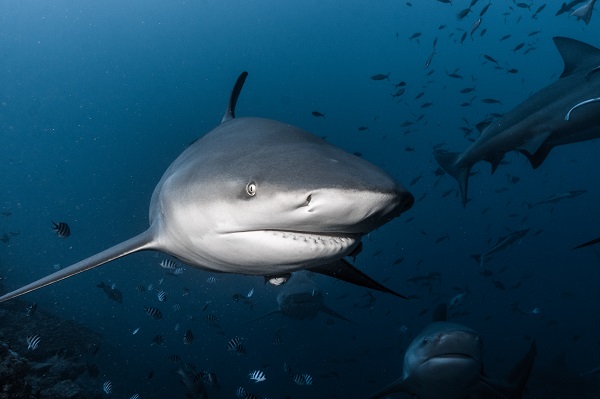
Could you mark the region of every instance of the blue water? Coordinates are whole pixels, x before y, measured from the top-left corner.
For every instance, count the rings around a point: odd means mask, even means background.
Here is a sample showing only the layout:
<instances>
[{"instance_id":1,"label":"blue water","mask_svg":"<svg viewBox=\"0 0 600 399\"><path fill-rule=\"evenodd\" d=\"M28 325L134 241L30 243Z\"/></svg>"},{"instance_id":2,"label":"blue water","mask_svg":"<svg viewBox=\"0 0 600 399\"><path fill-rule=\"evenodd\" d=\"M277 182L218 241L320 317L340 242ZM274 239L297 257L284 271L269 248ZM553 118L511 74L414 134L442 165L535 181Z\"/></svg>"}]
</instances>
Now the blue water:
<instances>
[{"instance_id":1,"label":"blue water","mask_svg":"<svg viewBox=\"0 0 600 399\"><path fill-rule=\"evenodd\" d=\"M107 378L113 381L115 397L185 395L168 355L179 354L184 361L217 373L223 389L209 392L213 398L232 398L240 385L263 397L363 397L401 376L403 350L430 318L430 309L467 288L471 292L458 310L469 313L454 320L476 329L484 339L486 373L500 378L527 349L531 337L537 339L539 352L528 395L535 398L536 371L553 366L552 359L563 351L575 373L599 366L598 253L592 249L570 251L575 245L598 236L598 142L592 141L560 147L534 172L523 156L511 153L493 176L483 163L476 165L469 189L471 201L464 210L457 195L440 196L457 185L448 175L437 181L432 146L444 142L454 151L469 146L460 129L464 117L472 126L493 112L505 113L534 92L558 78L563 64L550 38L565 35L600 47L598 15L587 25L565 14L555 18L558 4L549 4L535 20L530 16L543 2L533 1L530 11L502 1L493 2L477 32L460 44L462 32L469 32L485 2L479 1L471 15L459 22L454 15L470 2L456 0L454 6L431 0L373 2L349 1L127 1L79 2L63 1L0 2L0 208L13 214L0 217L0 233L19 232L6 244L0 242L0 275L11 290L135 235L147 227L149 197L165 169L189 143L219 124L234 80L243 69L250 73L237 107L237 115L269 117L299 126L384 168L405 185L421 174L422 178L410 190L418 200L412 209L367 237L356 266L399 292L420 297L407 302L378 292L376 302L365 308L367 290L319 276L314 279L328 293L325 303L360 325L355 326L321 316L311 321L292 321L275 316L245 327L240 324L273 309L278 288L263 285L261 278L219 274L214 285L205 281L214 274L189 268L178 278L166 277L162 286L170 295L159 322L143 313L143 306L158 306L155 293L137 293L136 285L158 284L164 273L157 264L166 257L151 253L135 254L27 295L26 299L104 334L104 344L94 359L101 369L97 390ZM469 255L482 252L509 231L528 227L531 233L484 265L497 274L487 279ZM588 190L582 197L529 209L525 205L568 190ZM297 386L283 373L283 362L314 376L314 386ZM124 293L123 305L110 301L96 285L101 281L113 283ZM233 335L245 338L248 354L242 357L226 351L225 344ZM69 222L73 235L62 241L49 230L52 220ZM405 280L434 271L443 275L430 289ZM221 330L202 323L202 305L211 300L208 311L218 316ZM233 293L245 294L255 287L253 308L232 300ZM249 371L265 368L268 381L256 385L246 378ZM394 102L392 82L407 81L407 92ZM504 67L517 69L516 75L497 69L482 54L493 56ZM272 336L282 326L286 343L273 347ZM188 327L194 332L195 343L185 347L181 338ZM527 54L512 49L522 41L536 48ZM540 308L540 315L512 312L514 302L524 311ZM423 68L437 37L436 53L428 69ZM157 333L167 338L164 346L150 346ZM377 73L389 74L390 82L369 79ZM502 104L481 104L481 98L497 98ZM399 125L423 116L422 120L407 128ZM496 289L491 280L501 281L508 289ZM460 94L461 89L475 86L476 93ZM169 311L174 302L183 305L180 312ZM476 94L472 107L459 106ZM327 114L323 119L310 115L314 110ZM456 69L463 79L447 77ZM417 40L408 40L414 32L423 32ZM391 265L399 257L406 258L400 265Z\"/></svg>"}]
</instances>

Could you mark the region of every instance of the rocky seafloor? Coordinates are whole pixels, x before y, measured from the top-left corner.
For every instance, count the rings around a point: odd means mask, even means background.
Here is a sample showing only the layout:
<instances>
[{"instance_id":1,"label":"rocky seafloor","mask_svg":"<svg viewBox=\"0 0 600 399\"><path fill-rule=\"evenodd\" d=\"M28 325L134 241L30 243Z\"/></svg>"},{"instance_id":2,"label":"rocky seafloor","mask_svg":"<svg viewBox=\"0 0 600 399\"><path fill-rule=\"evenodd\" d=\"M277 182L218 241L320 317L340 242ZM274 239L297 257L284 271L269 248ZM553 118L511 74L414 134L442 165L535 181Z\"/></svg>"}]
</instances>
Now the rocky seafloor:
<instances>
[{"instance_id":1,"label":"rocky seafloor","mask_svg":"<svg viewBox=\"0 0 600 399\"><path fill-rule=\"evenodd\" d=\"M40 398L49 399L68 399L101 398L96 377L99 373L98 367L91 362L102 341L102 337L95 332L73 321L61 319L55 315L38 308L35 312L27 312L30 303L18 299L0 304L0 399ZM27 337L40 336L40 345L34 349L28 349Z\"/></svg>"}]
</instances>

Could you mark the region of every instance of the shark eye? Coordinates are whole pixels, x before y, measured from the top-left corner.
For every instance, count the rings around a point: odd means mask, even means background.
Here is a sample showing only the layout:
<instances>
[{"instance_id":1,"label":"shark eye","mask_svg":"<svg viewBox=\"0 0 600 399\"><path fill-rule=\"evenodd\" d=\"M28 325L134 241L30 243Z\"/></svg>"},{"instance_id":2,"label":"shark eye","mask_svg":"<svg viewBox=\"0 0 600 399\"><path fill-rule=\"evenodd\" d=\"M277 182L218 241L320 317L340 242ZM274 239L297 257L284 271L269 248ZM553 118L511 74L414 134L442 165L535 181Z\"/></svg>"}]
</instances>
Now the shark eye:
<instances>
[{"instance_id":1,"label":"shark eye","mask_svg":"<svg viewBox=\"0 0 600 399\"><path fill-rule=\"evenodd\" d=\"M252 181L248 183L246 187L246 191L247 195L252 197L256 195L256 183L253 181Z\"/></svg>"}]
</instances>

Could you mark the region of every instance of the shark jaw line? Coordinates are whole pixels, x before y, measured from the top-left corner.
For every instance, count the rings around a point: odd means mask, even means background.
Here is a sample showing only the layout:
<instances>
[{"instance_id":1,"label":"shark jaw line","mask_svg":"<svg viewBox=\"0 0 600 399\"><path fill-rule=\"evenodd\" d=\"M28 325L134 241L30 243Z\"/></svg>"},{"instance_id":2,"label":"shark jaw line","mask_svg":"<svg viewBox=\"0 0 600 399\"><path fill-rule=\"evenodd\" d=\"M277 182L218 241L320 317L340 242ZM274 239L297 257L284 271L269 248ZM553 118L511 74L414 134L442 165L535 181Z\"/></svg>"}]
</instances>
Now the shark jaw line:
<instances>
[{"instance_id":1,"label":"shark jaw line","mask_svg":"<svg viewBox=\"0 0 600 399\"><path fill-rule=\"evenodd\" d=\"M427 363L431 361L444 360L460 360L477 361L473 356L463 353L445 353L443 354L438 354L427 358L423 363Z\"/></svg>"},{"instance_id":2,"label":"shark jaw line","mask_svg":"<svg viewBox=\"0 0 600 399\"><path fill-rule=\"evenodd\" d=\"M318 246L340 247L340 253L351 247L353 247L359 242L362 235L357 233L343 233L339 232L333 233L313 232L290 230L266 229L260 229L256 230L233 231L220 234L225 237L231 237L242 238L246 236L251 239L264 238L264 239L285 241L288 246L290 242L296 241L302 245L304 243L309 244L314 244Z\"/></svg>"}]
</instances>

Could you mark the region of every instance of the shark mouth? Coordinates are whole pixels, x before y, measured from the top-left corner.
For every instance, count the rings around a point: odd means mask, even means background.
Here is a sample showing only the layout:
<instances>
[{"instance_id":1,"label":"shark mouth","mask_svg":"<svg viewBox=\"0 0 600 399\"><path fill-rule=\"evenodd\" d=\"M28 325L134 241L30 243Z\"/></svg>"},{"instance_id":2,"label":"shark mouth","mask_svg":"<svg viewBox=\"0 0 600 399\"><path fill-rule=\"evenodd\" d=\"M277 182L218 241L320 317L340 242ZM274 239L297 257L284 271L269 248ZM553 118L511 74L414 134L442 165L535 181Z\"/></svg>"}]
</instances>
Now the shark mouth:
<instances>
[{"instance_id":1,"label":"shark mouth","mask_svg":"<svg viewBox=\"0 0 600 399\"><path fill-rule=\"evenodd\" d=\"M474 360L476 359L472 356L464 353L443 353L445 354L440 354L432 356L428 358L427 358L426 362L431 360L440 359L461 359Z\"/></svg>"}]
</instances>

